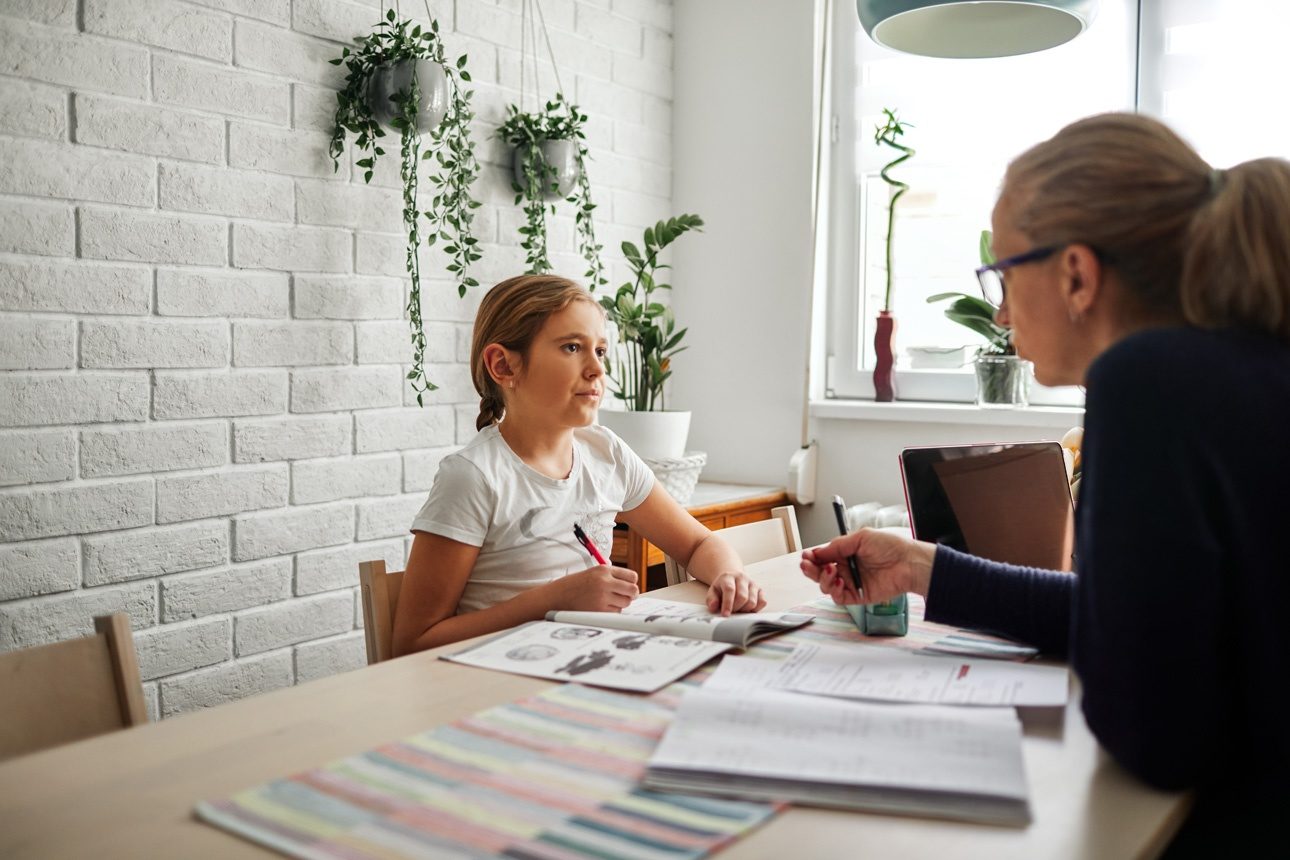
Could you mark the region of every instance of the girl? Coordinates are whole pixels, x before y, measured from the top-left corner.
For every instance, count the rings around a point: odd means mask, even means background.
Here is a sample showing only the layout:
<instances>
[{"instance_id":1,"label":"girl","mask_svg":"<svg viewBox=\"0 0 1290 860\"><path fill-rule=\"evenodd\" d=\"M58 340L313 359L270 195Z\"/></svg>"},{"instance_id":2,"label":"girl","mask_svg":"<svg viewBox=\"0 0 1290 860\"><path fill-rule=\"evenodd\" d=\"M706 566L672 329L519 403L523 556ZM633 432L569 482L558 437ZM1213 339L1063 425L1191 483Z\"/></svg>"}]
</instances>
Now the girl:
<instances>
[{"instance_id":1,"label":"girl","mask_svg":"<svg viewBox=\"0 0 1290 860\"><path fill-rule=\"evenodd\" d=\"M603 311L587 291L569 280L549 275L519 276L499 283L483 298L474 326L471 354L473 380L481 399L476 438L441 463L427 501L412 523L414 540L393 625L396 656L505 629L560 609L619 611L637 595L637 574L626 569L596 564L574 537L574 524L580 525L596 546L608 551L616 514L683 565L697 579L709 585L707 604L713 612L757 611L766 605L761 588L749 579L732 549L688 514L658 485L645 463L608 430L594 423L605 385L603 361L607 346Z\"/></svg>"},{"instance_id":2,"label":"girl","mask_svg":"<svg viewBox=\"0 0 1290 860\"><path fill-rule=\"evenodd\" d=\"M1290 249L1290 162L1266 158L1215 171L1167 127L1140 115L1108 114L1076 122L1017 158L1009 167L993 217L996 263L979 271L982 288L1044 385L1087 385L1084 467L1078 513L1077 576L1004 565L865 529L803 554L802 570L840 603L860 599L836 565L850 555L859 561L866 600L883 600L907 590L927 595L927 619L1000 631L1069 658L1083 686L1082 708L1092 732L1120 764L1150 785L1166 789L1197 789L1197 804L1170 852L1208 856L1281 843L1290 747L1284 716L1290 712L1290 628L1281 616L1290 600L1283 536L1290 519Z\"/></svg>"}]
</instances>

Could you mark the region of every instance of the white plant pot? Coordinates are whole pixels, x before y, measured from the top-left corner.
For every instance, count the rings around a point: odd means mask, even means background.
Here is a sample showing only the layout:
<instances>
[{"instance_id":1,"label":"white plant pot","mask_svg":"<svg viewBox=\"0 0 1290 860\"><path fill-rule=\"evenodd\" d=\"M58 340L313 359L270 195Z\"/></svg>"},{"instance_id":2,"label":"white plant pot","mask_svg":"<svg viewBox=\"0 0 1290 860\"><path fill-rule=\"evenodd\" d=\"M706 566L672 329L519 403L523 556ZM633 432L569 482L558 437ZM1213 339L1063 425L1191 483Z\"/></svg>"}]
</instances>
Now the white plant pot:
<instances>
[{"instance_id":1,"label":"white plant pot","mask_svg":"<svg viewBox=\"0 0 1290 860\"><path fill-rule=\"evenodd\" d=\"M686 411L618 411L600 410L599 423L614 432L639 456L648 460L677 458L684 455L692 412Z\"/></svg>"},{"instance_id":2,"label":"white plant pot","mask_svg":"<svg viewBox=\"0 0 1290 860\"><path fill-rule=\"evenodd\" d=\"M433 131L442 121L448 111L450 94L447 74L441 64L425 59L399 61L382 67L372 76L369 94L373 113L378 122L387 127L398 114L398 107L391 99L396 93L410 91L414 66L416 71L418 92L417 131L423 133Z\"/></svg>"},{"instance_id":3,"label":"white plant pot","mask_svg":"<svg viewBox=\"0 0 1290 860\"><path fill-rule=\"evenodd\" d=\"M573 140L545 140L540 145L540 161L550 168L555 175L545 174L541 177L543 199L550 200L567 198L574 188L580 177L577 142ZM513 149L513 174L516 185L523 188L527 185L523 167L523 160L528 148L524 146ZM551 188L554 183L555 189Z\"/></svg>"}]
</instances>

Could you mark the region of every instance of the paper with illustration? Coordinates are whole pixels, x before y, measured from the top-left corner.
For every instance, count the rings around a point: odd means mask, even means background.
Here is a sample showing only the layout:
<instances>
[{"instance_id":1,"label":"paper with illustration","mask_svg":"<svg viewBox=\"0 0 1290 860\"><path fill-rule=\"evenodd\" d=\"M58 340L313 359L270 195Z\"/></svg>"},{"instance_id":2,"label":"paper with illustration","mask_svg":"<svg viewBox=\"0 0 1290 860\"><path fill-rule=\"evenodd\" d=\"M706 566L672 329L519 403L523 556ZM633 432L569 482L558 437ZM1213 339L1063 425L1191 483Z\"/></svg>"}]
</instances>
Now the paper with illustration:
<instances>
[{"instance_id":1,"label":"paper with illustration","mask_svg":"<svg viewBox=\"0 0 1290 860\"><path fill-rule=\"evenodd\" d=\"M468 665L560 681L571 681L625 690L652 692L683 676L712 658L732 648L730 644L676 636L660 635L549 621L527 623L480 644L441 658Z\"/></svg>"},{"instance_id":2,"label":"paper with illustration","mask_svg":"<svg viewBox=\"0 0 1290 860\"><path fill-rule=\"evenodd\" d=\"M858 643L840 647L802 643L782 662L735 656L722 661L704 687L728 693L772 689L843 698L898 702L988 706L1064 706L1068 699L1068 672L1066 668L911 653Z\"/></svg>"},{"instance_id":3,"label":"paper with illustration","mask_svg":"<svg viewBox=\"0 0 1290 860\"><path fill-rule=\"evenodd\" d=\"M638 597L620 613L565 611L554 611L547 614L547 620L647 633L723 642L743 648L760 639L810 623L814 619L810 614L777 612L763 613L737 613L727 616L710 613L704 604L690 604L645 597Z\"/></svg>"}]
</instances>

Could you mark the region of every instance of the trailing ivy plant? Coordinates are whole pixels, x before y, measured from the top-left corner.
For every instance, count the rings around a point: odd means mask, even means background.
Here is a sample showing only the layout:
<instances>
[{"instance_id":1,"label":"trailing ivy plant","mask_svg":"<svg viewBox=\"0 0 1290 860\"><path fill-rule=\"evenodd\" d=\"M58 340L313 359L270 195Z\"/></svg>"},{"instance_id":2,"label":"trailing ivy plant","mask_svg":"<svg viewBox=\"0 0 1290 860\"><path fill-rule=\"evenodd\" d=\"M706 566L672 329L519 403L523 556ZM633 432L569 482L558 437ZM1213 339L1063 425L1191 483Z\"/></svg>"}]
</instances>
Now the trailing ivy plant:
<instances>
[{"instance_id":1,"label":"trailing ivy plant","mask_svg":"<svg viewBox=\"0 0 1290 860\"><path fill-rule=\"evenodd\" d=\"M548 205L544 196L549 192L559 193L555 167L546 163L540 146L544 141L563 140L575 143L579 178L565 201L574 204L579 251L589 266L585 274L592 290L607 283L600 257L601 245L596 242L592 213L595 208L585 165L588 157L583 128L586 117L558 91L554 99L545 104L544 110L531 113L522 111L515 105L508 105L506 121L497 129L497 136L516 148L520 153L523 182L512 181L516 205L523 205L527 223L518 230L526 257L526 274L548 273L552 268L547 251L546 215ZM555 205L550 203L550 213L555 214Z\"/></svg>"},{"instance_id":2,"label":"trailing ivy plant","mask_svg":"<svg viewBox=\"0 0 1290 860\"><path fill-rule=\"evenodd\" d=\"M390 126L399 133L403 198L403 221L407 236L406 267L411 281L407 307L413 351L412 367L407 376L421 406L424 393L438 388L425 375L424 361L426 342L421 314L419 247L441 241L450 261L447 267L457 282L459 297L479 282L469 275L469 265L480 258L477 241L470 232L475 210L480 205L469 193L479 169L468 127L474 116L470 103L473 92L462 85L471 81L464 53L453 63L447 62L436 19L425 28L409 20L399 20L391 8L369 36L355 38L356 47L343 49L341 57L329 61L334 65L344 64L347 73L344 85L338 93L334 127L329 148L335 171L344 152L347 133L355 136L353 146L367 156L354 162L364 170L364 182L371 181L377 159L386 154L379 142L386 134L373 112L368 96L372 78L382 68L401 61L429 60L441 65L446 75L450 91L448 108L442 122L430 133L430 144L423 152L416 122L421 89L414 63L409 88L391 96L397 112ZM418 165L421 160L434 160L429 178L434 190L431 206L422 212L418 207ZM423 214L428 224L423 235L418 220Z\"/></svg>"},{"instance_id":3,"label":"trailing ivy plant","mask_svg":"<svg viewBox=\"0 0 1290 860\"><path fill-rule=\"evenodd\" d=\"M622 243L622 250L634 279L620 286L615 296L605 296L599 301L618 331L617 356L611 361L607 355L605 363L607 376L615 389L614 396L624 402L628 411L651 411L665 409L663 389L665 381L671 376L671 357L685 349L680 343L688 329L676 330L672 309L652 298L657 290L671 290L671 285L655 280L656 270L670 267L657 261L660 252L679 236L691 230L698 230L704 223L698 215L683 214L645 229L643 251L627 240Z\"/></svg>"}]
</instances>

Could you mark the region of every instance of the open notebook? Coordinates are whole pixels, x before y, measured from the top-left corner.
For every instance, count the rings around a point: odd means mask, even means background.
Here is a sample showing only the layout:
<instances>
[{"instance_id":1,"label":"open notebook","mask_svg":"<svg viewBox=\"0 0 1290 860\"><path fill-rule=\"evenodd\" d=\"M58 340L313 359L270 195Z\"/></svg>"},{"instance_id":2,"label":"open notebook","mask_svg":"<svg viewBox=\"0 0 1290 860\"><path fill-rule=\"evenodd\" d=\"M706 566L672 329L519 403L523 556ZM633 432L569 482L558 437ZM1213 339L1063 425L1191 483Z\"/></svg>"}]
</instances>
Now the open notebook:
<instances>
[{"instance_id":1,"label":"open notebook","mask_svg":"<svg viewBox=\"0 0 1290 860\"><path fill-rule=\"evenodd\" d=\"M737 614L727 617L712 615L703 607L639 597L624 613L559 611L549 613L546 621L532 622L442 658L477 667L561 681L572 681L611 688L647 692L657 690L726 651L811 622L812 615L784 613Z\"/></svg>"}]
</instances>

